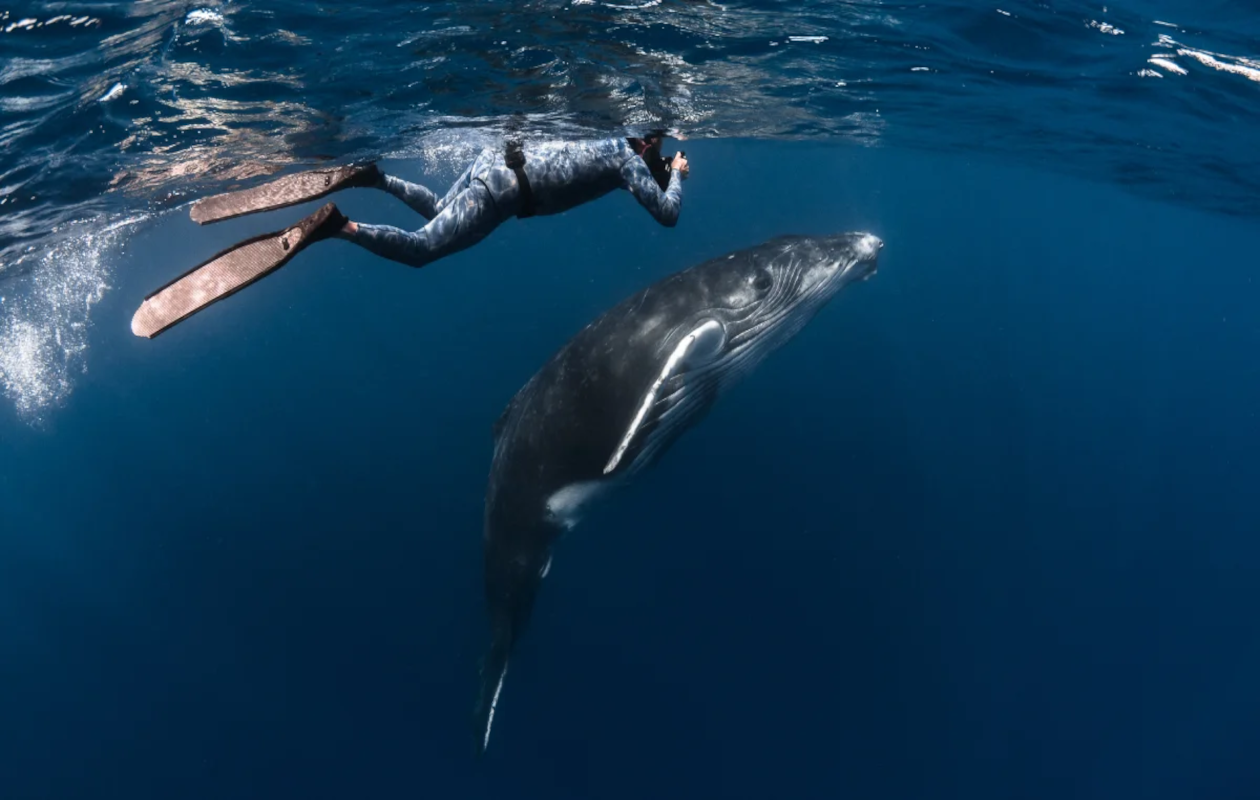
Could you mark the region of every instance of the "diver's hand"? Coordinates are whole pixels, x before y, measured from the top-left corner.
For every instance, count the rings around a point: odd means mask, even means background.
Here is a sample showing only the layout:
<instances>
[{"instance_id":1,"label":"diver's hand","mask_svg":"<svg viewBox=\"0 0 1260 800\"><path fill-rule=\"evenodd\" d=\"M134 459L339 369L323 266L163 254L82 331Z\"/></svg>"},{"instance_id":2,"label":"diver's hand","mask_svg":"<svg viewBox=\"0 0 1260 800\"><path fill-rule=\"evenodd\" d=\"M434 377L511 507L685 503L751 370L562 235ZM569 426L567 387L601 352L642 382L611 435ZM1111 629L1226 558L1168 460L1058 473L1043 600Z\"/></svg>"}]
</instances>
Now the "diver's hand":
<instances>
[{"instance_id":1,"label":"diver's hand","mask_svg":"<svg viewBox=\"0 0 1260 800\"><path fill-rule=\"evenodd\" d=\"M683 179L687 178L689 174L689 169L688 162L684 155L680 152L675 155L671 164L671 169L675 171L679 171Z\"/></svg>"}]
</instances>

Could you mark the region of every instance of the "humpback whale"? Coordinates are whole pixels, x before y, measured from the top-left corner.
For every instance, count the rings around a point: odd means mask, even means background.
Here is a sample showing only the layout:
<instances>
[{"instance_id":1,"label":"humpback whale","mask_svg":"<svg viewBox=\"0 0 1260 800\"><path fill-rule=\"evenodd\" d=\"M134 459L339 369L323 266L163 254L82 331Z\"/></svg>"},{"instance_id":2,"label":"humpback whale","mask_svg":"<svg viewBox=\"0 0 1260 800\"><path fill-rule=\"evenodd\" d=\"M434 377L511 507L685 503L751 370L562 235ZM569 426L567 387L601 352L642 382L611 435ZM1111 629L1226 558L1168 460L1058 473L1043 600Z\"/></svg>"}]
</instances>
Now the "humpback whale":
<instances>
[{"instance_id":1,"label":"humpback whale","mask_svg":"<svg viewBox=\"0 0 1260 800\"><path fill-rule=\"evenodd\" d=\"M788 235L717 257L668 276L620 302L587 325L556 352L513 397L493 427L494 447L484 506L484 588L492 638L482 666L480 695L475 714L478 755L485 752L511 658L528 622L539 587L550 569L553 547L563 533L576 525L583 505L656 462L679 437L702 418L718 397L771 353L795 336L840 289L874 275L883 241L868 232L822 236Z\"/></svg>"}]
</instances>

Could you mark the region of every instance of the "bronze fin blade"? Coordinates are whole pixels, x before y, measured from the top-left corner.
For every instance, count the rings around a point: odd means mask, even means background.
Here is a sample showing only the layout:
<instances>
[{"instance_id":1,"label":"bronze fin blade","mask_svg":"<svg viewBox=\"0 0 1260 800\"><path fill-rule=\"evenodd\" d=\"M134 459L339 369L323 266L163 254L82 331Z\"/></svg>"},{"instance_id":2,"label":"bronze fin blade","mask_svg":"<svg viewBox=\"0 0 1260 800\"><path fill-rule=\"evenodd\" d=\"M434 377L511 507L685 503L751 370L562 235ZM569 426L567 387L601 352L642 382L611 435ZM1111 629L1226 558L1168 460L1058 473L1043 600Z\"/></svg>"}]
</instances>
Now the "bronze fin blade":
<instances>
[{"instance_id":1,"label":"bronze fin blade","mask_svg":"<svg viewBox=\"0 0 1260 800\"><path fill-rule=\"evenodd\" d=\"M346 220L333 203L329 203L291 227L245 240L219 253L147 296L133 316L131 327L134 335L151 338L210 305L235 293L280 268L310 243L331 236Z\"/></svg>"},{"instance_id":2,"label":"bronze fin blade","mask_svg":"<svg viewBox=\"0 0 1260 800\"><path fill-rule=\"evenodd\" d=\"M261 185L242 190L215 195L195 201L190 210L190 219L202 225L250 214L282 208L321 198L340 189L373 185L379 177L379 171L374 163L312 170L291 174Z\"/></svg>"}]
</instances>

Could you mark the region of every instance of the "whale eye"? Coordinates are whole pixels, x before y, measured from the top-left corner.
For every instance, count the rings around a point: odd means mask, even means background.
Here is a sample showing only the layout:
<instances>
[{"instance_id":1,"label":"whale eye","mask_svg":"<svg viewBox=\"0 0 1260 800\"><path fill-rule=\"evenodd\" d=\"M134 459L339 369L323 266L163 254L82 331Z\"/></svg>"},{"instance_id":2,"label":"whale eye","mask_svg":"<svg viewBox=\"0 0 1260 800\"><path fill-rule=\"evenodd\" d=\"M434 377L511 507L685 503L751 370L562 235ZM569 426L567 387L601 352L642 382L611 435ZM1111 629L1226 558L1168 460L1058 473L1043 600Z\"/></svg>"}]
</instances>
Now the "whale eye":
<instances>
[{"instance_id":1,"label":"whale eye","mask_svg":"<svg viewBox=\"0 0 1260 800\"><path fill-rule=\"evenodd\" d=\"M754 290L759 297L763 296L771 290L773 284L773 280L767 269L759 268L752 279L751 284Z\"/></svg>"}]
</instances>

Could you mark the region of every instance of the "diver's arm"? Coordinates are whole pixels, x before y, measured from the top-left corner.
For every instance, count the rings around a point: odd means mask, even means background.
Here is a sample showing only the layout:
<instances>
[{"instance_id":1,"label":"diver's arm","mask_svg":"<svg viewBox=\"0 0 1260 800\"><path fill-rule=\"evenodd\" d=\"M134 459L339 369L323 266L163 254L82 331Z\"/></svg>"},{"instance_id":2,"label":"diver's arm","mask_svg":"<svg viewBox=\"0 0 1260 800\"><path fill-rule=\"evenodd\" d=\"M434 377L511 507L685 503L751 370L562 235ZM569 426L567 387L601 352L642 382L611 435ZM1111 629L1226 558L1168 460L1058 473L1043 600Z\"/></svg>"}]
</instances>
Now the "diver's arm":
<instances>
[{"instance_id":1,"label":"diver's arm","mask_svg":"<svg viewBox=\"0 0 1260 800\"><path fill-rule=\"evenodd\" d=\"M639 203L661 224L667 227L672 227L676 224L681 208L681 176L679 171L671 171L667 190L662 192L647 166L642 159L637 156L626 161L621 170L621 174L627 188Z\"/></svg>"}]
</instances>

